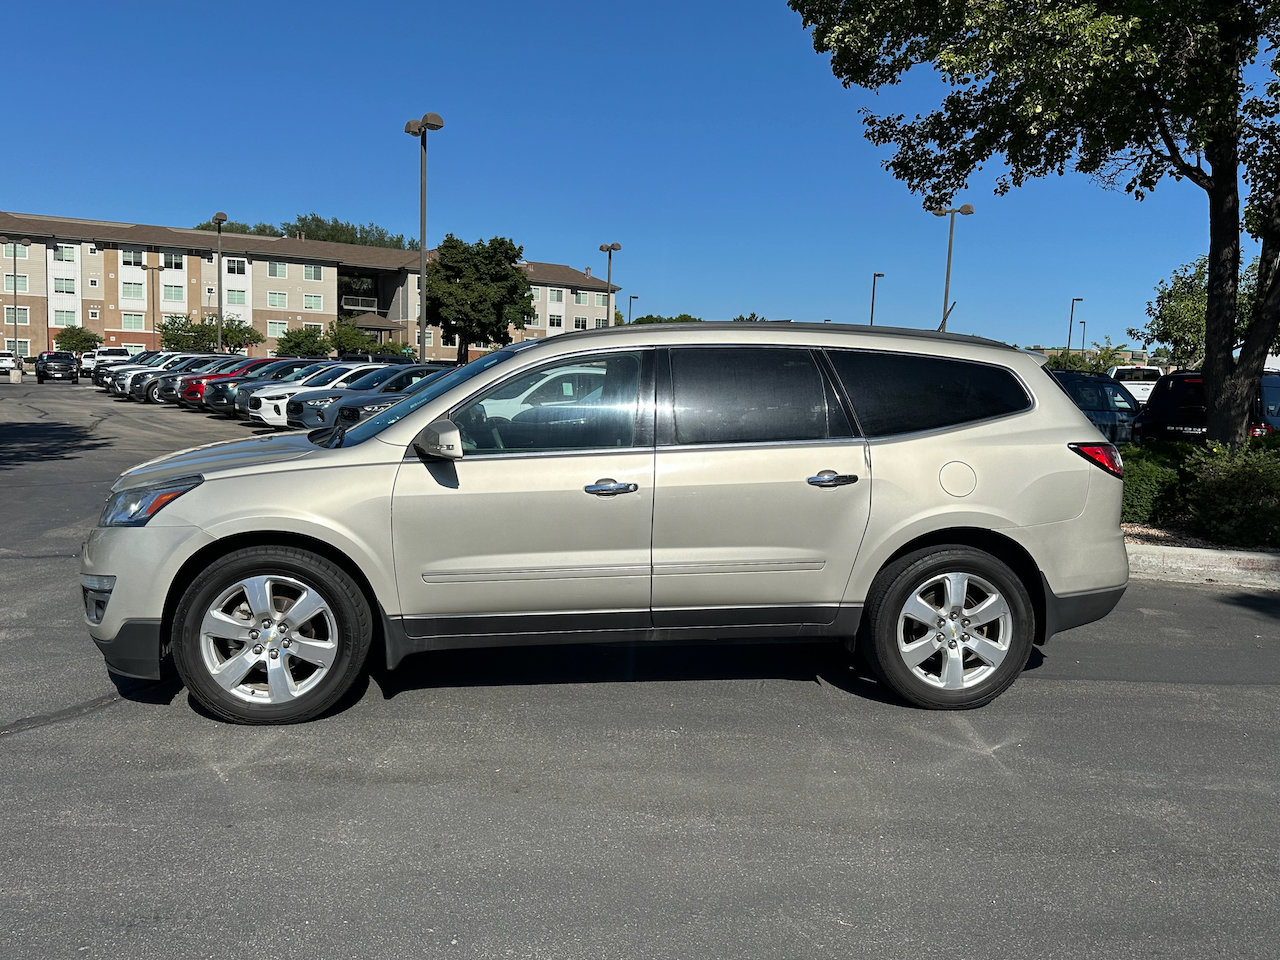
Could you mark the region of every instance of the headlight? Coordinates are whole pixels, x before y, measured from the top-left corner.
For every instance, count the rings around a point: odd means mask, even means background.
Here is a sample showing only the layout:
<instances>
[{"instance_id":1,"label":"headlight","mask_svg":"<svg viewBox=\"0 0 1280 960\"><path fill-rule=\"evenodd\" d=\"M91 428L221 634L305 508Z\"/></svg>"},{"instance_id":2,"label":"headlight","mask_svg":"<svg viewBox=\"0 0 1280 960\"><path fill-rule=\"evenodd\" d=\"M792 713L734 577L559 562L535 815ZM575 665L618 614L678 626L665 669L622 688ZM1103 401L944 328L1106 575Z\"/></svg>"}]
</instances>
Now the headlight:
<instances>
[{"instance_id":1,"label":"headlight","mask_svg":"<svg viewBox=\"0 0 1280 960\"><path fill-rule=\"evenodd\" d=\"M311 399L304 401L307 406L314 407L323 407L327 406L336 400L337 400L341 397L333 396Z\"/></svg>"},{"instance_id":2,"label":"headlight","mask_svg":"<svg viewBox=\"0 0 1280 960\"><path fill-rule=\"evenodd\" d=\"M363 405L363 410L366 415L371 415L379 413L389 408L394 405L395 401L388 401L383 403L373 404L367 404Z\"/></svg>"},{"instance_id":3,"label":"headlight","mask_svg":"<svg viewBox=\"0 0 1280 960\"><path fill-rule=\"evenodd\" d=\"M143 526L164 507L202 482L201 475L182 478L158 485L126 489L114 494L108 499L98 523L99 527L128 526Z\"/></svg>"}]
</instances>

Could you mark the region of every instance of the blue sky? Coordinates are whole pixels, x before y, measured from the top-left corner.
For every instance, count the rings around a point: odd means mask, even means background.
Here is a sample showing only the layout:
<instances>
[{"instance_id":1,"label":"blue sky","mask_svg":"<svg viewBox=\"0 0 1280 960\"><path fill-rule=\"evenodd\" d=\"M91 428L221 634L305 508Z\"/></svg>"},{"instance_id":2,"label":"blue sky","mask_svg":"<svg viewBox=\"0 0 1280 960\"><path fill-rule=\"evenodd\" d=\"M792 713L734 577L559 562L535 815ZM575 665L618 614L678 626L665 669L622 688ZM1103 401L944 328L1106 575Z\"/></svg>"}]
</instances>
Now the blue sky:
<instances>
[{"instance_id":1,"label":"blue sky","mask_svg":"<svg viewBox=\"0 0 1280 960\"><path fill-rule=\"evenodd\" d=\"M466 240L509 235L530 258L606 272L600 243L620 242L613 273L623 311L635 293L635 313L690 314L713 320L748 313L807 321L867 322L872 272L886 274L877 286L876 323L935 328L941 315L948 226L880 168L888 153L864 141L859 106L915 112L932 106L900 87L886 97L841 87L784 0L647 0L643 3L508 0L187 4L74 0L66 4L14 4L6 8L6 109L1 110L0 210L190 227L222 209L234 220L280 222L308 212L418 234L418 154L404 122L432 110L446 122L429 140L428 246L450 232ZM1125 327L1141 325L1154 284L1207 247L1206 200L1191 185L1166 182L1142 204L1073 174L996 197L985 178L955 200L974 204L976 215L957 219L949 329L1025 344L1063 345L1071 297L1092 341L1126 342Z\"/></svg>"}]
</instances>

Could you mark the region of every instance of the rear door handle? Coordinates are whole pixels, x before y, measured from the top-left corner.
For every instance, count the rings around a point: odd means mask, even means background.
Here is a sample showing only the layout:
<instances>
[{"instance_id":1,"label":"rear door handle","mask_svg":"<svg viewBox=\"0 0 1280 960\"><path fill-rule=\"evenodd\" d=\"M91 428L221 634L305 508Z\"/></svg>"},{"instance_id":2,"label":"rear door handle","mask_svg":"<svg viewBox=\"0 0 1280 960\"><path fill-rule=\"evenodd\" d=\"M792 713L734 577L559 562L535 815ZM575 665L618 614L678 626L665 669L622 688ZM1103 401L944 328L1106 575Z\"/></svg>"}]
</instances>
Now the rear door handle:
<instances>
[{"instance_id":1,"label":"rear door handle","mask_svg":"<svg viewBox=\"0 0 1280 960\"><path fill-rule=\"evenodd\" d=\"M617 482L611 478L604 478L584 487L584 491L590 494L603 497L613 496L626 493L635 493L638 489L638 485L634 483Z\"/></svg>"},{"instance_id":2,"label":"rear door handle","mask_svg":"<svg viewBox=\"0 0 1280 960\"><path fill-rule=\"evenodd\" d=\"M811 485L825 488L849 485L857 482L859 476L850 474L838 474L832 470L822 470L818 475L809 477L806 482Z\"/></svg>"}]
</instances>

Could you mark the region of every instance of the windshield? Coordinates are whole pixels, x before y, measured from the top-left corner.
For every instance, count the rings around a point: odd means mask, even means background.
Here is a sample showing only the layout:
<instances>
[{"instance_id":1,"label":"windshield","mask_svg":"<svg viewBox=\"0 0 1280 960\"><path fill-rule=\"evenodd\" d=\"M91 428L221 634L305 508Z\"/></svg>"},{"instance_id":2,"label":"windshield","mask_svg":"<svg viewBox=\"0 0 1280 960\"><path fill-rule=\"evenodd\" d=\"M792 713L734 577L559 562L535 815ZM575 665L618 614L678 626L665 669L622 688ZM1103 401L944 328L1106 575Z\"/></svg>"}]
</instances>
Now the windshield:
<instances>
[{"instance_id":1,"label":"windshield","mask_svg":"<svg viewBox=\"0 0 1280 960\"><path fill-rule=\"evenodd\" d=\"M357 390L366 390L377 386L390 379L397 374L403 371L403 366L388 366L368 373L348 385L348 389Z\"/></svg>"},{"instance_id":2,"label":"windshield","mask_svg":"<svg viewBox=\"0 0 1280 960\"><path fill-rule=\"evenodd\" d=\"M1149 382L1153 383L1159 380L1161 373L1158 369L1148 368L1117 368L1113 378L1122 382Z\"/></svg>"},{"instance_id":3,"label":"windshield","mask_svg":"<svg viewBox=\"0 0 1280 960\"><path fill-rule=\"evenodd\" d=\"M364 442L419 408L487 370L512 358L516 350L502 349L487 354L462 367L454 369L438 377L421 381L416 391L405 394L404 398L386 410L350 428L341 438L340 446L352 446Z\"/></svg>"},{"instance_id":4,"label":"windshield","mask_svg":"<svg viewBox=\"0 0 1280 960\"><path fill-rule=\"evenodd\" d=\"M279 382L283 383L299 381L303 380L317 372L331 365L329 361L323 361L304 366L281 378Z\"/></svg>"},{"instance_id":5,"label":"windshield","mask_svg":"<svg viewBox=\"0 0 1280 960\"><path fill-rule=\"evenodd\" d=\"M246 379L257 379L268 376L277 371L287 368L293 361L285 360L260 365L239 375Z\"/></svg>"}]
</instances>

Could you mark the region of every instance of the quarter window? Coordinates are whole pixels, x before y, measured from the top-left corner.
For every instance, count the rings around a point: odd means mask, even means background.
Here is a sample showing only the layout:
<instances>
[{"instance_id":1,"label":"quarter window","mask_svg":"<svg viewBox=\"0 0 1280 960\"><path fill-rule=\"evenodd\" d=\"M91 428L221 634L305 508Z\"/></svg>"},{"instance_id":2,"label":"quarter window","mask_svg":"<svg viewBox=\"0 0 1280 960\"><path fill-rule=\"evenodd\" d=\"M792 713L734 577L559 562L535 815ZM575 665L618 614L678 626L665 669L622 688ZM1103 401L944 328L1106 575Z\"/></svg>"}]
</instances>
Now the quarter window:
<instances>
[{"instance_id":1,"label":"quarter window","mask_svg":"<svg viewBox=\"0 0 1280 960\"><path fill-rule=\"evenodd\" d=\"M864 433L872 437L931 430L1008 415L1031 407L1031 400L1021 383L1009 370L997 366L961 360L920 355L832 349L829 354Z\"/></svg>"},{"instance_id":2,"label":"quarter window","mask_svg":"<svg viewBox=\"0 0 1280 960\"><path fill-rule=\"evenodd\" d=\"M514 376L457 409L452 418L461 432L464 451L470 454L563 451L605 448L627 448L637 445L642 354L632 352L560 361Z\"/></svg>"},{"instance_id":3,"label":"quarter window","mask_svg":"<svg viewBox=\"0 0 1280 960\"><path fill-rule=\"evenodd\" d=\"M673 399L674 440L678 444L748 443L815 440L852 436L848 419L809 350L797 349L731 347L674 349L670 352Z\"/></svg>"}]
</instances>

